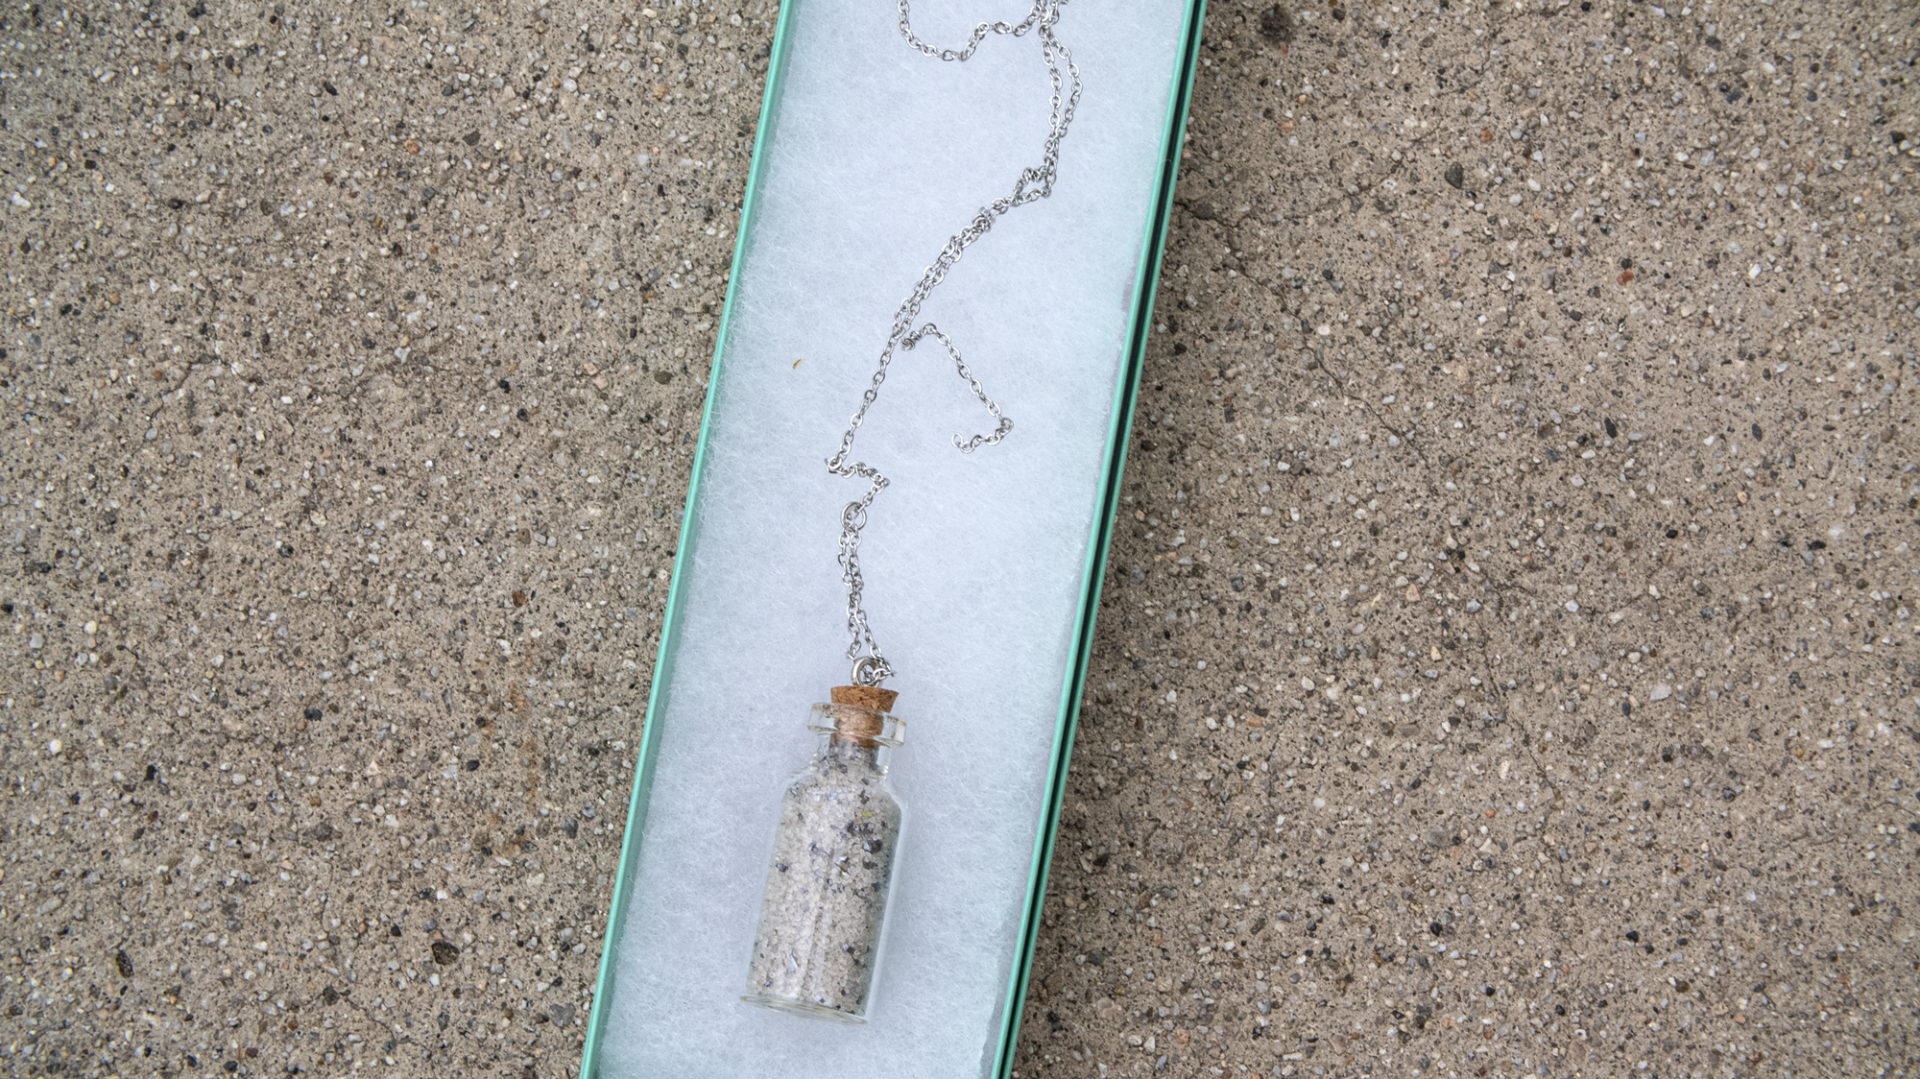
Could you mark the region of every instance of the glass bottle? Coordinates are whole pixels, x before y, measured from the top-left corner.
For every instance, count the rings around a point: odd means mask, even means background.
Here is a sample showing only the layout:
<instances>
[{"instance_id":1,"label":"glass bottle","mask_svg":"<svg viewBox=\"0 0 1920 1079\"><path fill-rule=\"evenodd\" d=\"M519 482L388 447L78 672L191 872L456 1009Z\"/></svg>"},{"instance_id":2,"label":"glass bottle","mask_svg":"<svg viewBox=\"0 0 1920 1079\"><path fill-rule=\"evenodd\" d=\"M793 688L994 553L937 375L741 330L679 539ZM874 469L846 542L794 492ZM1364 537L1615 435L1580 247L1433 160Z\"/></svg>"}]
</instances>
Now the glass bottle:
<instances>
[{"instance_id":1,"label":"glass bottle","mask_svg":"<svg viewBox=\"0 0 1920 1079\"><path fill-rule=\"evenodd\" d=\"M903 722L888 712L897 694L874 686L841 686L831 690L831 703L815 704L808 727L821 735L814 760L790 781L784 793L744 1000L778 1010L847 1022L865 1023L904 812L887 779L888 755L903 738Z\"/></svg>"}]
</instances>

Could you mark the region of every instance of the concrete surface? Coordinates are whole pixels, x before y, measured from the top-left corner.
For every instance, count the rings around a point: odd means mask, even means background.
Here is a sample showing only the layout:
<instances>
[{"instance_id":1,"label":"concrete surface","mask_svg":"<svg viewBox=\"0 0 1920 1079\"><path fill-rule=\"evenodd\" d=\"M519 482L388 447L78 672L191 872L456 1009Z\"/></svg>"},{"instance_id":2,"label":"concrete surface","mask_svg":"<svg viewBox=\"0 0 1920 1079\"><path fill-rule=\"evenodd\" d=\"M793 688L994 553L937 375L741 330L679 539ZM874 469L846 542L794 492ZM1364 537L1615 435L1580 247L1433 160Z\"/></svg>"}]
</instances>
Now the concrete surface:
<instances>
[{"instance_id":1,"label":"concrete surface","mask_svg":"<svg viewBox=\"0 0 1920 1079\"><path fill-rule=\"evenodd\" d=\"M1914 172L1916 17L1912 4L1552 2L1292 3L1213 8L1087 704L1017 1070L1023 1076L1907 1075L1920 1045L1915 575ZM426 7L319 4L12 5L0 18L5 215L0 711L5 770L0 1023L12 1075L570 1075L577 1062L636 742L610 708L642 702L770 36L770 5Z\"/></svg>"}]
</instances>

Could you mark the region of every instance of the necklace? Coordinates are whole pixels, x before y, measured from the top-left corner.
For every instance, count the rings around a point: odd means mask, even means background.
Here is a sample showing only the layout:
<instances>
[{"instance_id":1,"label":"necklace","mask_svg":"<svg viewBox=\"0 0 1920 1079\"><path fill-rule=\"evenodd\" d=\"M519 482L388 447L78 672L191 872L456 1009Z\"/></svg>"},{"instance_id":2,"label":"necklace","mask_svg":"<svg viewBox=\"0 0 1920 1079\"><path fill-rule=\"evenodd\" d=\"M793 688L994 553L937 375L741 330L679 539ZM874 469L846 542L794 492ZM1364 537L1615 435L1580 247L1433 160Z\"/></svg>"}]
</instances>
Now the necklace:
<instances>
[{"instance_id":1,"label":"necklace","mask_svg":"<svg viewBox=\"0 0 1920 1079\"><path fill-rule=\"evenodd\" d=\"M874 638L864 603L859 548L871 504L890 481L878 468L852 457L854 442L898 355L931 340L939 344L994 423L990 432L952 439L963 454L1001 442L1014 426L972 373L948 334L929 321L917 324L922 306L966 250L1014 208L1049 197L1056 178L1059 152L1082 93L1078 68L1053 31L1065 0L1038 0L1019 22L991 21L976 25L961 48L938 48L921 39L912 29L910 0L898 0L898 32L912 49L942 62L965 63L989 36L1036 37L1051 81L1049 126L1039 163L1021 169L1011 190L982 207L946 243L899 306L867 388L827 466L833 475L867 480L865 494L842 507L838 560L847 590L846 623L852 684L832 689L829 702L813 706L809 727L821 736L813 762L790 781L784 796L750 969L746 1001L791 1012L854 1022L865 1022L904 809L887 782L887 754L902 741L904 723L890 711L897 694L881 684L896 673Z\"/></svg>"}]
</instances>

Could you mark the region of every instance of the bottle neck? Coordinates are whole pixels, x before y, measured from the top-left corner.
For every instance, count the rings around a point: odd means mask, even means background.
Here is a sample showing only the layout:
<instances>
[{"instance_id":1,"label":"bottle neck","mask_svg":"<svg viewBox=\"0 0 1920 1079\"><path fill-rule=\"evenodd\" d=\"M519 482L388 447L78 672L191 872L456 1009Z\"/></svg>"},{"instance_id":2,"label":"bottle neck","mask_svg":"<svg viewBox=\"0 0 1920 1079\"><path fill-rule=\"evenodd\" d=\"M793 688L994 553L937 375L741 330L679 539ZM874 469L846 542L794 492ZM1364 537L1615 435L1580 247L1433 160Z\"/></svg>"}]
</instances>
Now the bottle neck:
<instances>
[{"instance_id":1,"label":"bottle neck","mask_svg":"<svg viewBox=\"0 0 1920 1079\"><path fill-rule=\"evenodd\" d=\"M819 739L817 754L822 761L846 767L865 767L884 772L888 766L892 750L891 746L881 743L851 738L838 733L822 732Z\"/></svg>"},{"instance_id":2,"label":"bottle neck","mask_svg":"<svg viewBox=\"0 0 1920 1079\"><path fill-rule=\"evenodd\" d=\"M905 728L899 717L865 703L838 700L814 705L808 726L828 739L831 744L864 749L887 748L900 745ZM848 695L849 687L841 687L834 691L836 698Z\"/></svg>"}]
</instances>

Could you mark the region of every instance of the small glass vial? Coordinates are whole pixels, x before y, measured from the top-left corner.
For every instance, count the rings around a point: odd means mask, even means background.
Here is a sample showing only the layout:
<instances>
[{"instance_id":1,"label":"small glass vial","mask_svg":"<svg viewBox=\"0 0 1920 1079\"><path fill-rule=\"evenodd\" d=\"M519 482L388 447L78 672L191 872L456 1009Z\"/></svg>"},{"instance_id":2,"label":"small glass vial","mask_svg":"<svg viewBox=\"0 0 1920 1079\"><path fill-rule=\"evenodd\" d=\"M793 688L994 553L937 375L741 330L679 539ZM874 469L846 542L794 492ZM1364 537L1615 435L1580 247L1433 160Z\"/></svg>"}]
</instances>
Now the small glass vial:
<instances>
[{"instance_id":1,"label":"small glass vial","mask_svg":"<svg viewBox=\"0 0 1920 1079\"><path fill-rule=\"evenodd\" d=\"M830 703L814 705L808 727L822 735L813 762L791 779L784 793L744 1000L783 1011L853 1023L865 1023L904 813L887 780L888 754L902 742L903 723L888 712L897 694L871 685L834 687Z\"/></svg>"}]
</instances>

